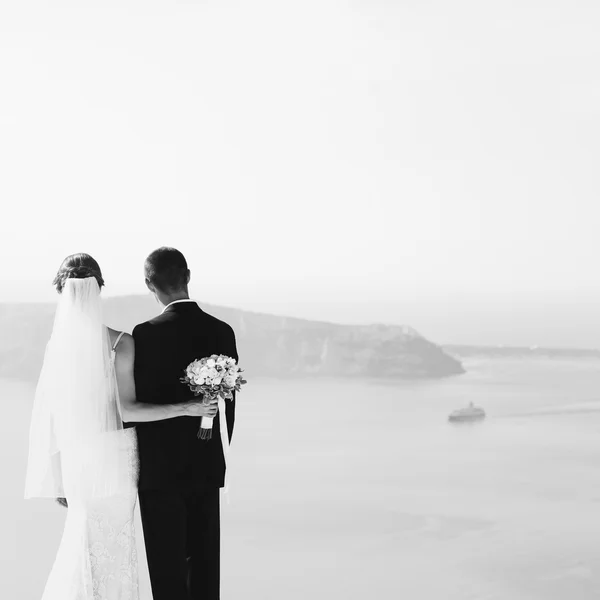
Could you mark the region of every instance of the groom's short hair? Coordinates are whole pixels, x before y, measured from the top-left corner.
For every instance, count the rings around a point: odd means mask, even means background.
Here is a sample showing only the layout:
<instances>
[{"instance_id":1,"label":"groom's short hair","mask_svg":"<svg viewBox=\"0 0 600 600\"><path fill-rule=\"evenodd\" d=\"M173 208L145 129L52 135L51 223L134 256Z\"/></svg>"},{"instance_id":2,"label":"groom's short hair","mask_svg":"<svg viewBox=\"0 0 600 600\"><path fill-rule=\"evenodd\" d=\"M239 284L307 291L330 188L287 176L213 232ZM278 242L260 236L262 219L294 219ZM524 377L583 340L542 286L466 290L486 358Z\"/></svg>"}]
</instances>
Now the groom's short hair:
<instances>
[{"instance_id":1,"label":"groom's short hair","mask_svg":"<svg viewBox=\"0 0 600 600\"><path fill-rule=\"evenodd\" d=\"M145 276L148 281L161 291L170 293L182 290L187 286L189 274L188 266L184 255L179 251L174 248L168 247L162 247L155 250L146 258L145 265Z\"/></svg>"}]
</instances>

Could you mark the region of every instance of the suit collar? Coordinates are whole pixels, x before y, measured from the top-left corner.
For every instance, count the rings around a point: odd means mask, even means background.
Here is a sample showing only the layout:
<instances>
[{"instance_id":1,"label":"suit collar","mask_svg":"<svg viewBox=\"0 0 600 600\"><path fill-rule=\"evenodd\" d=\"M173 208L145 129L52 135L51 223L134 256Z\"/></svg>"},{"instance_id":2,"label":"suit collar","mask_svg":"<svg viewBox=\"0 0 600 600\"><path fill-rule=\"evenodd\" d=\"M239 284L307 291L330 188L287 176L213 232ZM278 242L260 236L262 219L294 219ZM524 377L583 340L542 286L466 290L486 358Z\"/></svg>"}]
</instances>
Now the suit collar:
<instances>
[{"instance_id":1,"label":"suit collar","mask_svg":"<svg viewBox=\"0 0 600 600\"><path fill-rule=\"evenodd\" d=\"M173 312L179 310L186 310L192 306L199 307L196 301L192 299L183 299L174 301L169 304L163 309L162 313L169 312Z\"/></svg>"}]
</instances>

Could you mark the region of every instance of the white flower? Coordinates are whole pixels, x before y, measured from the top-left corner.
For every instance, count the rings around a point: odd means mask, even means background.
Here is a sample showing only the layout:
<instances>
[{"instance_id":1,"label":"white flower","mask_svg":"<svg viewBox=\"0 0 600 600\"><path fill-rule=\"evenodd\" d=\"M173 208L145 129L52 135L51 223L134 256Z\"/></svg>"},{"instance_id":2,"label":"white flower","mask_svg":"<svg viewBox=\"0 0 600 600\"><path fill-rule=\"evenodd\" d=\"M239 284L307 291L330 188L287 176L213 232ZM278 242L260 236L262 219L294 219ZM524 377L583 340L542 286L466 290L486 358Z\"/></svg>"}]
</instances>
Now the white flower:
<instances>
[{"instance_id":1,"label":"white flower","mask_svg":"<svg viewBox=\"0 0 600 600\"><path fill-rule=\"evenodd\" d=\"M185 372L190 383L198 386L203 385L211 387L222 385L230 389L234 388L238 379L240 370L235 359L229 356L213 354L211 356L196 360L189 364Z\"/></svg>"}]
</instances>

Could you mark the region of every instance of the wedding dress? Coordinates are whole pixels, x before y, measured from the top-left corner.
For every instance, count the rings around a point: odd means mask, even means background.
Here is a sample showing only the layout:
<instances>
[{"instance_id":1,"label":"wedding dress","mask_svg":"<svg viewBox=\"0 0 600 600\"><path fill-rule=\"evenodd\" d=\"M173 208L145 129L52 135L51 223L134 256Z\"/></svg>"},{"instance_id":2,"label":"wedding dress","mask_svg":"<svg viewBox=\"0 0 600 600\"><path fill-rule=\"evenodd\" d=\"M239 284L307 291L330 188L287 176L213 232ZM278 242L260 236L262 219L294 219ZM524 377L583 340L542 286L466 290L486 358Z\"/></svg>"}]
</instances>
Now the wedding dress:
<instances>
[{"instance_id":1,"label":"wedding dress","mask_svg":"<svg viewBox=\"0 0 600 600\"><path fill-rule=\"evenodd\" d=\"M79 485L75 481L74 490L69 489L69 482L65 480L65 493L69 505L63 536L54 565L41 600L139 600L137 572L138 567L133 515L137 496L137 484L138 462L135 429L117 430L114 443L120 445L124 460L129 466L128 477L129 485L122 488L119 494L93 499L78 498L77 491ZM112 356L114 361L115 351L113 347Z\"/></svg>"},{"instance_id":2,"label":"wedding dress","mask_svg":"<svg viewBox=\"0 0 600 600\"><path fill-rule=\"evenodd\" d=\"M99 289L94 278L67 280L57 311L53 333L48 346L36 394L30 434L30 450L25 497L65 497L69 505L60 546L41 600L140 600L138 576L138 548L134 518L139 467L135 429L122 427L114 364L117 346L122 334L111 348L107 329L102 324L99 308Z\"/></svg>"}]
</instances>

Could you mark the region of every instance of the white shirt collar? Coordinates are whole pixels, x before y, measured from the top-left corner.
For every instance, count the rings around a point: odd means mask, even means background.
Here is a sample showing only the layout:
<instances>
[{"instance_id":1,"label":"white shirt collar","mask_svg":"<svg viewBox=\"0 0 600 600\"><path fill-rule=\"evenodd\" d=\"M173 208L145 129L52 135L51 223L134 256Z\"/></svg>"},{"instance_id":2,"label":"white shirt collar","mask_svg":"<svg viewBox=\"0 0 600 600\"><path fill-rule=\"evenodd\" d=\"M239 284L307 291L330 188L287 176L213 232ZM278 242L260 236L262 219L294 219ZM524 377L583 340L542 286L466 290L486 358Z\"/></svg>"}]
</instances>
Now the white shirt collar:
<instances>
[{"instance_id":1,"label":"white shirt collar","mask_svg":"<svg viewBox=\"0 0 600 600\"><path fill-rule=\"evenodd\" d=\"M196 303L196 301L192 299L179 299L181 300L176 300L170 303L166 306L163 309L161 314L165 312L167 308L168 308L173 305L179 303L193 302Z\"/></svg>"}]
</instances>

